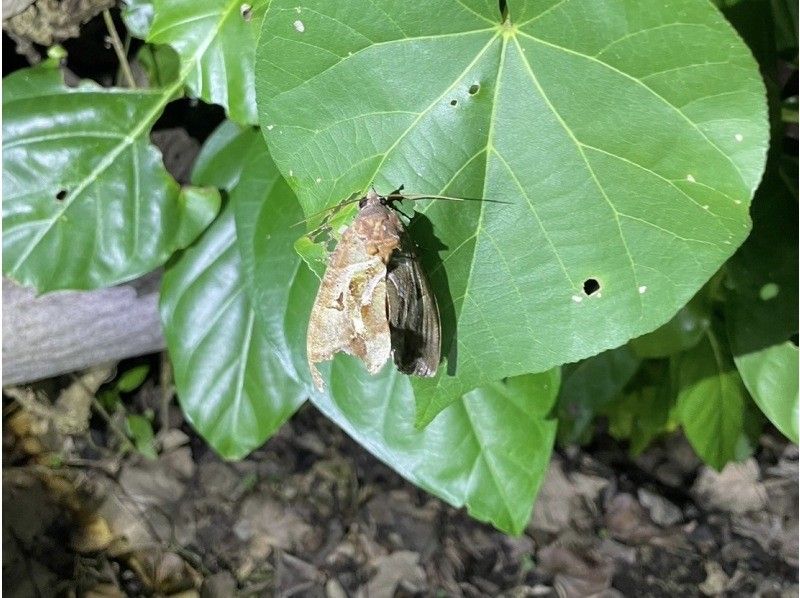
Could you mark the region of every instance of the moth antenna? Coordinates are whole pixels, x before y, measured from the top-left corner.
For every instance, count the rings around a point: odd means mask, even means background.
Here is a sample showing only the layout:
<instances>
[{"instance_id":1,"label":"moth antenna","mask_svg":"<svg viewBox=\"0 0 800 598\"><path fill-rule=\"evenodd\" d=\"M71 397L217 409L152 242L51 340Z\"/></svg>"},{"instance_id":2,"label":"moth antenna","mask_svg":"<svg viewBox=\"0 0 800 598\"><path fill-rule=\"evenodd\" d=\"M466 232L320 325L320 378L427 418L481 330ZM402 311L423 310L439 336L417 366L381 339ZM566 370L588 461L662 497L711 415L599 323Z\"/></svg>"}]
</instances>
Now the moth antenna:
<instances>
[{"instance_id":1,"label":"moth antenna","mask_svg":"<svg viewBox=\"0 0 800 598\"><path fill-rule=\"evenodd\" d=\"M392 200L399 199L417 200L428 199L459 201L472 201L507 204L511 204L513 202L483 198L454 197L450 196L426 194L410 194L406 195L398 193L394 193L385 197Z\"/></svg>"},{"instance_id":2,"label":"moth antenna","mask_svg":"<svg viewBox=\"0 0 800 598\"><path fill-rule=\"evenodd\" d=\"M291 227L295 227L308 222L316 217L329 212L334 211L346 205L360 201L361 197L357 197L357 198L346 200L339 203L331 207L322 210L312 214L306 218L298 222L291 225Z\"/></svg>"}]
</instances>

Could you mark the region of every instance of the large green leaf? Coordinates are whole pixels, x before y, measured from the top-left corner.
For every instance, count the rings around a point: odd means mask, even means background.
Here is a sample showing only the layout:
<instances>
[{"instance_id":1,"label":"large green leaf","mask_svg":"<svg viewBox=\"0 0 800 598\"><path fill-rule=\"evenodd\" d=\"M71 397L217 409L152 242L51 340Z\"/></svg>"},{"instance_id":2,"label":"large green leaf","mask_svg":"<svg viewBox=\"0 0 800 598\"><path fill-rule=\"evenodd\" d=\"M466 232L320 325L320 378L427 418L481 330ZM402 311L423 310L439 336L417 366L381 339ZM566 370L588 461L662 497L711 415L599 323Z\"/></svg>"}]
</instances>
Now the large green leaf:
<instances>
[{"instance_id":1,"label":"large green leaf","mask_svg":"<svg viewBox=\"0 0 800 598\"><path fill-rule=\"evenodd\" d=\"M465 505L474 517L491 522L503 531L519 533L527 522L533 501L547 468L555 434L555 421L548 419L558 388L558 371L517 377L478 388L453 404L422 432L414 428L414 402L410 380L389 365L376 377L369 376L358 361L347 358L325 367L328 392L322 394L313 388L305 359L305 335L309 314L319 282L292 247L297 233L293 225L303 218L302 210L263 147L260 152L254 149L244 172L259 173L251 178L244 175L230 197L236 211L237 233L254 305L266 335L276 347L272 359L282 362L285 386L301 380L312 402L356 440L406 478L456 506Z\"/></svg>"},{"instance_id":2,"label":"large green leaf","mask_svg":"<svg viewBox=\"0 0 800 598\"><path fill-rule=\"evenodd\" d=\"M190 69L185 83L193 96L225 107L231 119L241 123L257 123L254 80L255 73L254 58L255 47L266 0L257 0L247 3L236 0L152 0L154 17L147 33L147 42L171 45L178 53L184 66Z\"/></svg>"},{"instance_id":3,"label":"large green leaf","mask_svg":"<svg viewBox=\"0 0 800 598\"><path fill-rule=\"evenodd\" d=\"M697 453L706 463L719 470L729 461L741 458L751 451L752 447L748 442L746 430L749 398L723 338L711 327L696 346L673 359L674 375L677 386L677 414L687 438Z\"/></svg>"},{"instance_id":4,"label":"large green leaf","mask_svg":"<svg viewBox=\"0 0 800 598\"><path fill-rule=\"evenodd\" d=\"M187 419L220 455L227 458L241 458L268 439L295 411L306 395L285 377L281 362L275 358L275 346L255 324L255 315L244 286L232 212L227 206L202 238L168 268L162 283L161 311L167 345L174 368L178 398Z\"/></svg>"},{"instance_id":5,"label":"large green leaf","mask_svg":"<svg viewBox=\"0 0 800 598\"><path fill-rule=\"evenodd\" d=\"M242 263L237 244L232 208L228 205L222 214L200 240L167 267L162 288L161 310L167 344L174 367L178 396L186 417L205 439L225 458L240 458L259 446L287 420L305 399L305 391L302 385L292 381L284 366L284 350L257 325L249 294L245 290ZM248 149L264 146L259 132L252 129L243 130L227 121L208 139L196 162L192 178L198 184L212 184L235 194L240 187L251 184L261 171L243 168Z\"/></svg>"},{"instance_id":6,"label":"large green leaf","mask_svg":"<svg viewBox=\"0 0 800 598\"><path fill-rule=\"evenodd\" d=\"M211 221L219 209L218 191L179 187L164 168L159 151L148 141L150 128L174 93L174 88L135 91L103 88L87 81L76 87L67 87L53 64L48 64L18 71L4 79L3 100L3 273L42 292L58 289L88 289L112 285L141 275L161 265L175 251L189 244Z\"/></svg>"},{"instance_id":7,"label":"large green leaf","mask_svg":"<svg viewBox=\"0 0 800 598\"><path fill-rule=\"evenodd\" d=\"M425 257L442 311L445 362L437 379L413 381L420 423L427 422L454 397L479 384L584 358L621 344L666 322L703 284L743 240L749 230L748 205L763 168L767 137L765 91L749 51L713 5L695 0L508 1L509 20L501 24L497 3L471 0L397 4L388 0L316 0L300 6L289 0L274 0L268 7L256 56L256 84L260 121L276 164L297 193L307 215L374 185L385 192L404 184L409 193L437 193L502 200L509 204L436 202L421 207L443 252ZM586 295L583 284L598 281L599 291Z\"/></svg>"}]
</instances>

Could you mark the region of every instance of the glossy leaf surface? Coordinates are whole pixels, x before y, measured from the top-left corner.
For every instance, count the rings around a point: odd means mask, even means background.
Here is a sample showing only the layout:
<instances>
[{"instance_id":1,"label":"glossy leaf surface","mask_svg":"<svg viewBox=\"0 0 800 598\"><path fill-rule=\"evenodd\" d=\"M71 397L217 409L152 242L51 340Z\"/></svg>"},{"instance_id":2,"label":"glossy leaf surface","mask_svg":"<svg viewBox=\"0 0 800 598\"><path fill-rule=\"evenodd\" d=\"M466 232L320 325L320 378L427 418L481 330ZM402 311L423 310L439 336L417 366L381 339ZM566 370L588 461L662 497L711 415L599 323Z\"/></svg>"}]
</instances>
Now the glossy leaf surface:
<instances>
[{"instance_id":1,"label":"glossy leaf surface","mask_svg":"<svg viewBox=\"0 0 800 598\"><path fill-rule=\"evenodd\" d=\"M153 0L154 16L146 37L148 42L170 45L178 52L184 67L190 69L185 83L192 95L207 102L223 105L232 120L242 123L256 123L254 80L254 51L266 0L255 0L249 3L233 0Z\"/></svg>"},{"instance_id":2,"label":"glossy leaf surface","mask_svg":"<svg viewBox=\"0 0 800 598\"><path fill-rule=\"evenodd\" d=\"M164 263L171 254L192 242L216 215L220 201L218 191L179 187L164 168L159 151L149 141L149 131L173 93L173 89L136 91L102 88L88 81L75 88L66 87L58 70L51 63L18 71L3 80L3 271L7 276L42 292L59 289L89 289L108 286L140 276Z\"/></svg>"},{"instance_id":3,"label":"glossy leaf surface","mask_svg":"<svg viewBox=\"0 0 800 598\"><path fill-rule=\"evenodd\" d=\"M692 0L508 1L509 19L502 24L496 2L439 0L401 5L385 0L317 0L300 7L288 0L275 0L269 5L257 51L256 82L260 121L276 164L297 193L307 215L374 185L385 193L403 184L406 191L495 199L509 204L436 202L421 207L438 248L424 257L442 312L445 362L435 380L414 380L419 423L429 422L449 401L479 384L580 359L622 344L663 324L689 299L745 238L749 230L748 204L762 172L767 138L765 91L749 51L713 5ZM600 289L587 295L593 280Z\"/></svg>"},{"instance_id":4,"label":"glossy leaf surface","mask_svg":"<svg viewBox=\"0 0 800 598\"><path fill-rule=\"evenodd\" d=\"M232 208L229 204L203 237L167 268L162 287L161 310L169 352L173 362L179 400L188 420L219 454L227 458L240 458L259 446L287 420L305 399L305 392L299 385L293 384L284 370L281 351L257 324L242 273L242 262L237 244ZM243 172L242 155L238 152L254 142L264 145L257 131L243 130L227 122L209 138L196 163L193 180L233 191L254 173Z\"/></svg>"}]
</instances>

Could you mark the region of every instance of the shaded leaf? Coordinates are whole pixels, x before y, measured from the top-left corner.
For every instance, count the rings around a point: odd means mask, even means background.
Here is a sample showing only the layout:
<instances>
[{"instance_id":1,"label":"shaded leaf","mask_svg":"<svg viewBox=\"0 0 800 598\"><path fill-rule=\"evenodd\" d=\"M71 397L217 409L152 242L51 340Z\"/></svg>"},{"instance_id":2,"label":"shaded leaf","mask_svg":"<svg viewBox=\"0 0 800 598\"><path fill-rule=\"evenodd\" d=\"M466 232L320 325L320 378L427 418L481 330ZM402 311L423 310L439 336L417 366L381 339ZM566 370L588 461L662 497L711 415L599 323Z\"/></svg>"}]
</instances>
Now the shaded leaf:
<instances>
[{"instance_id":1,"label":"shaded leaf","mask_svg":"<svg viewBox=\"0 0 800 598\"><path fill-rule=\"evenodd\" d=\"M630 444L629 449L632 455L637 456L658 436L675 429L677 425L676 417L673 412L675 405L675 395L670 378L669 362L664 360L646 362L631 382L630 387L619 399L601 407L600 411L608 417L610 435L620 440L628 440Z\"/></svg>"},{"instance_id":2,"label":"shaded leaf","mask_svg":"<svg viewBox=\"0 0 800 598\"><path fill-rule=\"evenodd\" d=\"M140 49L136 56L137 60L142 67L147 77L149 87L163 87L174 83L180 76L180 67L179 58L176 53L171 47L164 45L145 44Z\"/></svg>"},{"instance_id":3,"label":"shaded leaf","mask_svg":"<svg viewBox=\"0 0 800 598\"><path fill-rule=\"evenodd\" d=\"M192 180L199 184L216 186L229 192L236 186L240 179L246 163L253 152L263 151L264 143L260 131L254 128L244 128L230 121L224 121L204 143L202 150L195 160L192 173Z\"/></svg>"},{"instance_id":4,"label":"shaded leaf","mask_svg":"<svg viewBox=\"0 0 800 598\"><path fill-rule=\"evenodd\" d=\"M641 361L630 348L626 345L619 348L607 351L574 364L568 364L562 368L562 382L558 400L559 426L559 440L565 443L582 442L598 410L618 396L635 373Z\"/></svg>"},{"instance_id":5,"label":"shaded leaf","mask_svg":"<svg viewBox=\"0 0 800 598\"><path fill-rule=\"evenodd\" d=\"M798 205L789 188L781 179L776 168L771 168L757 194L752 209L754 224L753 233L727 265L729 295L726 302L726 316L732 349L735 355L741 355L782 343L798 332Z\"/></svg>"},{"instance_id":6,"label":"shaded leaf","mask_svg":"<svg viewBox=\"0 0 800 598\"><path fill-rule=\"evenodd\" d=\"M322 366L330 394L320 393L313 388L305 357L306 327L319 280L303 263L293 246L297 233L290 227L304 216L300 207L264 151L252 153L249 168L261 173L260 178L243 178L230 199L236 210L238 236L255 308L266 335L280 348L273 357L280 360L286 373L284 385L292 385L297 375L314 404L367 449L406 478L456 506L465 505L473 516L490 522L503 531L519 533L527 522L533 501L547 467L555 434L556 421L548 419L558 388L558 371L514 378L479 388L458 400L422 431L415 430L413 392L409 378L397 372L390 362L375 378L368 375L359 362L347 357Z\"/></svg>"},{"instance_id":7,"label":"shaded leaf","mask_svg":"<svg viewBox=\"0 0 800 598\"><path fill-rule=\"evenodd\" d=\"M505 200L510 204L434 202L421 208L443 250L429 258L431 280L442 311L445 361L436 379L413 381L420 425L428 422L452 400L476 385L589 357L657 328L677 312L744 239L749 229L748 205L763 168L767 134L764 88L751 54L713 5L692 0L592 2L508 2L509 22L501 23L497 3L474 0L398 4L382 0L317 0L311 8L276 0L269 5L257 53L257 89L260 121L276 163L309 215L373 184L383 192L405 185L407 191ZM600 289L587 297L583 284L596 280Z\"/></svg>"},{"instance_id":8,"label":"shaded leaf","mask_svg":"<svg viewBox=\"0 0 800 598\"><path fill-rule=\"evenodd\" d=\"M798 206L792 190L781 178L777 164L772 164L758 192L753 205L754 232L727 265L729 291L725 307L728 336L736 365L748 390L762 411L779 430L796 443L798 436L798 378L797 347L788 340L798 332Z\"/></svg>"},{"instance_id":9,"label":"shaded leaf","mask_svg":"<svg viewBox=\"0 0 800 598\"><path fill-rule=\"evenodd\" d=\"M237 0L153 0L154 19L147 33L147 42L171 45L180 56L184 68L190 69L185 83L192 95L207 102L223 105L232 120L242 123L257 123L254 86L254 58L255 46L266 0L254 0L248 4ZM242 7L249 5L250 11L243 14Z\"/></svg>"},{"instance_id":10,"label":"shaded leaf","mask_svg":"<svg viewBox=\"0 0 800 598\"><path fill-rule=\"evenodd\" d=\"M113 285L139 276L163 264L171 254L193 241L218 212L220 199L217 190L180 188L163 167L159 151L149 142L149 130L173 94L174 89L136 91L102 88L88 81L73 89L65 86L58 70L47 65L18 71L4 79L3 108L3 269L6 276L44 292L59 289L89 289Z\"/></svg>"},{"instance_id":11,"label":"shaded leaf","mask_svg":"<svg viewBox=\"0 0 800 598\"><path fill-rule=\"evenodd\" d=\"M701 291L672 317L668 322L652 332L631 340L629 344L632 350L641 358L662 358L691 348L701 339L710 322L710 307L707 299Z\"/></svg>"},{"instance_id":12,"label":"shaded leaf","mask_svg":"<svg viewBox=\"0 0 800 598\"><path fill-rule=\"evenodd\" d=\"M677 387L677 414L688 440L703 461L720 471L727 462L747 456L753 447L747 446L745 431L748 398L742 381L735 367L727 346L714 330L709 329L702 340L694 348L672 359Z\"/></svg>"}]
</instances>

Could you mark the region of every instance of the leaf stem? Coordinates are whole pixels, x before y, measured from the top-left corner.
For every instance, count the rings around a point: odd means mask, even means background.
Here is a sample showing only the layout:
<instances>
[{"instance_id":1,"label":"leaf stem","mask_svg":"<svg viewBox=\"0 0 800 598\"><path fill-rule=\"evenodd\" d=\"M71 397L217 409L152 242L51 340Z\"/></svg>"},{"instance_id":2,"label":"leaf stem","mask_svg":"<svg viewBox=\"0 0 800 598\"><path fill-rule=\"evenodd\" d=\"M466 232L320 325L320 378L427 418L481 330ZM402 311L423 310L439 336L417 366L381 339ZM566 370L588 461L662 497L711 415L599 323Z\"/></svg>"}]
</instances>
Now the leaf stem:
<instances>
[{"instance_id":1,"label":"leaf stem","mask_svg":"<svg viewBox=\"0 0 800 598\"><path fill-rule=\"evenodd\" d=\"M103 10L103 16L110 38L113 47L120 63L121 68L129 87L136 90L135 81L126 54L110 13L108 9Z\"/></svg>"}]
</instances>

